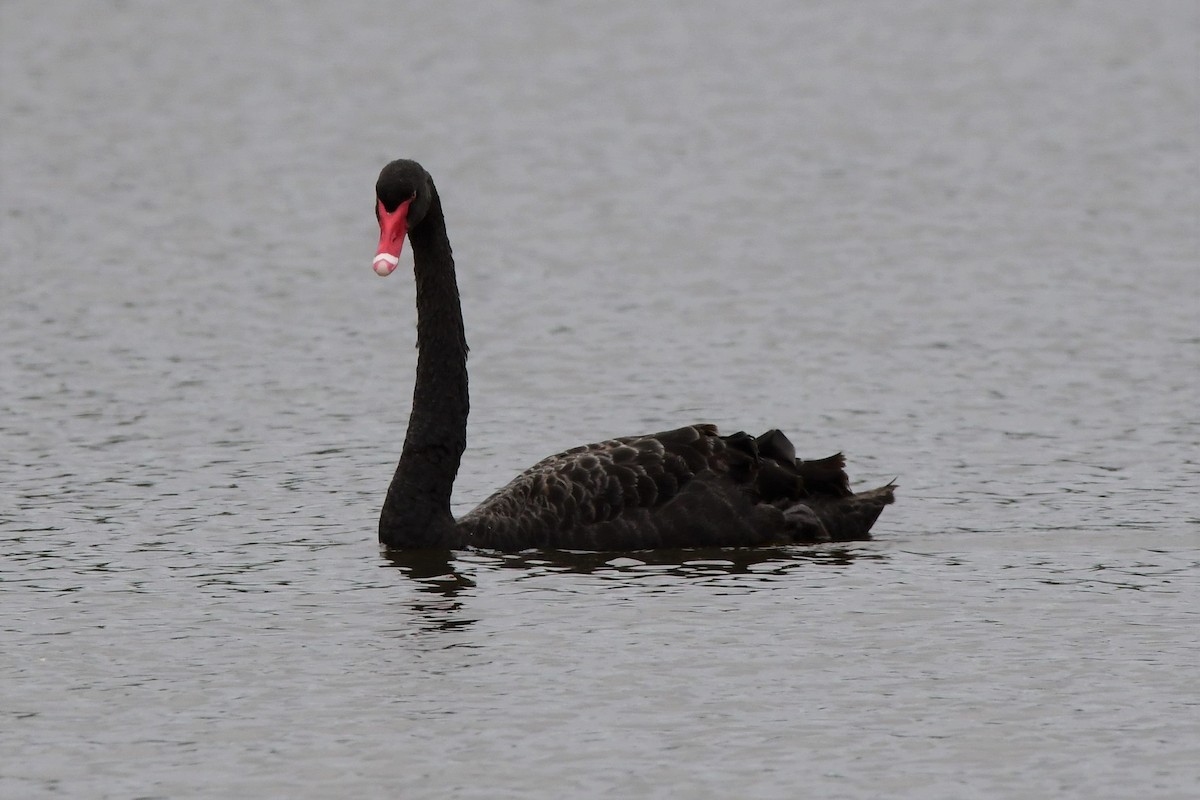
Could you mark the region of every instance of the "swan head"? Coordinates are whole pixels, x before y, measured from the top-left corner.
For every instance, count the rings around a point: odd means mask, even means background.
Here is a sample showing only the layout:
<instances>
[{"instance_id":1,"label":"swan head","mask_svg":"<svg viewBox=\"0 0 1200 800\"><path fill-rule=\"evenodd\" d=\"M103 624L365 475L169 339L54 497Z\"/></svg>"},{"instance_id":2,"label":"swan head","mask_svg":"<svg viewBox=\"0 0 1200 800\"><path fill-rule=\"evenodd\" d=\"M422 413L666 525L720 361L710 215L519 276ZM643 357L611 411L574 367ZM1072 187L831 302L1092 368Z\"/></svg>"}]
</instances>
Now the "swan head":
<instances>
[{"instance_id":1,"label":"swan head","mask_svg":"<svg viewBox=\"0 0 1200 800\"><path fill-rule=\"evenodd\" d=\"M376 187L376 214L380 227L380 239L373 265L374 271L381 276L387 276L396 268L403 242L409 230L417 226L428 211L432 201L433 190L430 175L417 163L410 160L398 160L390 163L381 171Z\"/></svg>"}]
</instances>

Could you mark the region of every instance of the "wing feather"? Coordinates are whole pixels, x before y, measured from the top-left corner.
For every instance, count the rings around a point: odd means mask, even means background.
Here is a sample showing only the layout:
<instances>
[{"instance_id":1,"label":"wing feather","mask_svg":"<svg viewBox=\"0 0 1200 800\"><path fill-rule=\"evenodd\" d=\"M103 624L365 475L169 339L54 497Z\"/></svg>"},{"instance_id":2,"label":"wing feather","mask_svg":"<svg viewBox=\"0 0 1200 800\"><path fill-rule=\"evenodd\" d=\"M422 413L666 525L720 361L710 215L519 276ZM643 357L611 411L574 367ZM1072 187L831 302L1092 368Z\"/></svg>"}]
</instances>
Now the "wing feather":
<instances>
[{"instance_id":1,"label":"wing feather","mask_svg":"<svg viewBox=\"0 0 1200 800\"><path fill-rule=\"evenodd\" d=\"M539 461L458 521L472 545L491 548L552 547L587 549L612 549L703 544L758 544L827 540L833 538L867 538L872 516L863 527L860 523L892 499L890 493L866 496L857 506L845 475L841 453L818 461L797 461L791 442L776 429L756 438L742 432L722 437L714 425L698 425L642 436L625 437L577 447ZM831 521L843 526L834 531Z\"/></svg>"}]
</instances>

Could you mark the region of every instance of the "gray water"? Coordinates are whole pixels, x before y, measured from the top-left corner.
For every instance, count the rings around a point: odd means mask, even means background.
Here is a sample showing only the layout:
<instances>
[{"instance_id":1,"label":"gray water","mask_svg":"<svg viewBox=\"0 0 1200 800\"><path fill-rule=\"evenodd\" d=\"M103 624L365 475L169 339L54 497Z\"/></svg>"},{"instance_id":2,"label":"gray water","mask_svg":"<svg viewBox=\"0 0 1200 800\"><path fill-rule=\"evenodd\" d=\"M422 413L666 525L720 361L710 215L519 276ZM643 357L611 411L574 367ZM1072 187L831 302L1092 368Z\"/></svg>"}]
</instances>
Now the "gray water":
<instances>
[{"instance_id":1,"label":"gray water","mask_svg":"<svg viewBox=\"0 0 1200 800\"><path fill-rule=\"evenodd\" d=\"M2 171L0 278L0 795L6 797L821 798L1193 797L1200 779L1200 323L1200 8L1194 2L618 3L15 2L0 4ZM387 559L375 545L375 518L403 436L415 359L412 281L374 276L373 180L394 157L418 158L437 179L455 248L470 343L473 414L454 503L461 513L537 458L579 443L707 420L729 431L783 427L808 458L844 449L857 486L901 482L870 543L841 547L593 555L457 553L452 560Z\"/></svg>"}]
</instances>

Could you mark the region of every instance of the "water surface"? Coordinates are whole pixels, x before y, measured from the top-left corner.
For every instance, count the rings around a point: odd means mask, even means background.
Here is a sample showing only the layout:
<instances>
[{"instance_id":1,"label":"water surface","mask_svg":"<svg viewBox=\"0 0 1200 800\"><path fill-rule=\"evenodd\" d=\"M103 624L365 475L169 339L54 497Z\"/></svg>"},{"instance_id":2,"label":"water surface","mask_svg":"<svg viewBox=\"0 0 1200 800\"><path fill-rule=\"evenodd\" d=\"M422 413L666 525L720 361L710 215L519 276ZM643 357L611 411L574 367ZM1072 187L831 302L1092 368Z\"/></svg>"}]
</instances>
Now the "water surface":
<instances>
[{"instance_id":1,"label":"water surface","mask_svg":"<svg viewBox=\"0 0 1200 800\"><path fill-rule=\"evenodd\" d=\"M0 281L0 795L18 797L746 797L1190 797L1200 779L1198 446L1200 246L1200 14L1185 2L849 5L537 4L425 7L417 17L381 3L9 4L0 7ZM705 420L730 430L782 427L807 457L845 450L856 484L901 483L870 544L778 550L387 558L375 546L374 520L402 440L414 366L413 291L403 269L384 282L373 275L372 185L382 163L401 156L419 159L437 179L455 248L470 343L473 411L455 508L463 512L537 458L578 443Z\"/></svg>"}]
</instances>

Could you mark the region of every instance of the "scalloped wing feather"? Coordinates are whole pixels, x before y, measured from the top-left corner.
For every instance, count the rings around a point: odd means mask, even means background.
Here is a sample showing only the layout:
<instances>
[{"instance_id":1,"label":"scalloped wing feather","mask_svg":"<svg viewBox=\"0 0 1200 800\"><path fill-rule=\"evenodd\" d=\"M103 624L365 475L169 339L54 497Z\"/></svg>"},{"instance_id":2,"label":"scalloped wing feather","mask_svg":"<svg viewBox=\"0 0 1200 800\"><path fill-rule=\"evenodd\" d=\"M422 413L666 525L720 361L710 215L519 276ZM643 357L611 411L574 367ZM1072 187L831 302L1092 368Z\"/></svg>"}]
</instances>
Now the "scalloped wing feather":
<instances>
[{"instance_id":1,"label":"scalloped wing feather","mask_svg":"<svg viewBox=\"0 0 1200 800\"><path fill-rule=\"evenodd\" d=\"M458 524L469 545L504 550L539 548L618 550L711 545L753 545L869 538L868 529L891 496L890 486L854 505L848 485L841 454L817 461L797 461L790 441L778 430L755 438L741 432L722 437L714 425L702 424L641 436L624 437L578 447L539 461L462 518Z\"/></svg>"}]
</instances>

